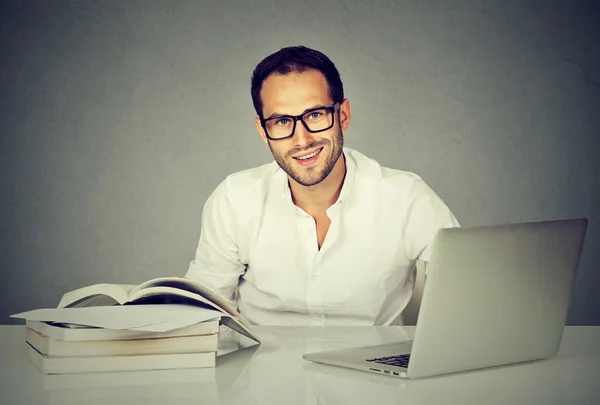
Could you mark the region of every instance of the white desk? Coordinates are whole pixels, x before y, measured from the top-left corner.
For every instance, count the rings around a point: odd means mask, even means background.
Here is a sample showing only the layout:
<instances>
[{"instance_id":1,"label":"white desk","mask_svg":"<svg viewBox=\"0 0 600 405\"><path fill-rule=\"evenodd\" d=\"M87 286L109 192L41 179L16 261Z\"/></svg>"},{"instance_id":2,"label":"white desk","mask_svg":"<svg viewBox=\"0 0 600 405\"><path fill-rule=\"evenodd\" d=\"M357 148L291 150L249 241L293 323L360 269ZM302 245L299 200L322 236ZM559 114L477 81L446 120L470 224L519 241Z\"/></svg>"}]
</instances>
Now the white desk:
<instances>
[{"instance_id":1,"label":"white desk","mask_svg":"<svg viewBox=\"0 0 600 405\"><path fill-rule=\"evenodd\" d=\"M261 347L246 349L220 356L215 369L183 370L52 376L44 376L25 357L24 326L0 326L0 404L162 404L244 404L307 404L360 404L375 405L398 404L591 404L600 405L600 327L566 327L560 354L553 359L521 365L412 381L306 362L301 358L304 352L371 344L386 343L411 337L414 328L389 327L283 328L255 328L263 340Z\"/></svg>"}]
</instances>

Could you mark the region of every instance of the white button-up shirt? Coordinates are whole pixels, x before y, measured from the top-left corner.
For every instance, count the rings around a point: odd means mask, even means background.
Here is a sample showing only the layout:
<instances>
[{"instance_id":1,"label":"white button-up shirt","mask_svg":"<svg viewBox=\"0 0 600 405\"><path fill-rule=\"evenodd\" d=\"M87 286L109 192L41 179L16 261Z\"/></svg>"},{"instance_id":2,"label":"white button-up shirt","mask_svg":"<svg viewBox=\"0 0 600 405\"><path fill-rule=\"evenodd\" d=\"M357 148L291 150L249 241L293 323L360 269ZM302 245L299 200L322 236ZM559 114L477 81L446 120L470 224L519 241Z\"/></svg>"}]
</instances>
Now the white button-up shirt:
<instances>
[{"instance_id":1,"label":"white button-up shirt","mask_svg":"<svg viewBox=\"0 0 600 405\"><path fill-rule=\"evenodd\" d=\"M338 200L326 210L331 223L322 247L318 248L315 221L311 216L293 204L286 174L275 162L233 174L226 178L209 197L204 207L200 239L194 260L190 264L186 277L199 280L213 288L234 304L252 325L386 325L402 323L402 312L412 296L411 278L416 259L429 260L431 242L439 228L459 226L457 220L436 193L418 176L409 172L382 167L375 161L354 150L345 147L346 175Z\"/></svg>"}]
</instances>

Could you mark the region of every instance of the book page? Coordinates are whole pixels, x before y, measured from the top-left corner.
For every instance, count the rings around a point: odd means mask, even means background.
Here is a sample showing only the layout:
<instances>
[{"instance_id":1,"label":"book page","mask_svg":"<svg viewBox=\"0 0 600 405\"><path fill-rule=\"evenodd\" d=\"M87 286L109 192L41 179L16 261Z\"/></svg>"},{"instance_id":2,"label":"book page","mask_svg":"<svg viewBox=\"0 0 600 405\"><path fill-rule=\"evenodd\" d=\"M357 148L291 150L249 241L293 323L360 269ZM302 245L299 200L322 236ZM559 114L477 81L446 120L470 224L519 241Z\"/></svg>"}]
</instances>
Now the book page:
<instances>
[{"instance_id":1,"label":"book page","mask_svg":"<svg viewBox=\"0 0 600 405\"><path fill-rule=\"evenodd\" d=\"M37 321L75 324L117 330L128 330L136 328L143 328L147 331L156 332L165 332L171 329L186 327L198 323L220 318L220 312L213 309L202 308L186 305L115 305L111 306L76 308L44 308L11 315L11 318L25 319L27 321Z\"/></svg>"},{"instance_id":2,"label":"book page","mask_svg":"<svg viewBox=\"0 0 600 405\"><path fill-rule=\"evenodd\" d=\"M190 292L197 294L204 298L207 302L212 304L216 308L222 311L242 320L242 322L247 324L247 321L239 314L235 308L223 298L207 286L195 280L177 277L163 277L147 281L137 286L131 294L131 298L137 297L139 292L148 288L162 286Z\"/></svg>"},{"instance_id":3,"label":"book page","mask_svg":"<svg viewBox=\"0 0 600 405\"><path fill-rule=\"evenodd\" d=\"M119 304L123 304L128 301L130 293L135 289L136 285L110 284L103 283L84 287L65 293L62 298L57 307L59 308L72 307L81 307L104 306Z\"/></svg>"},{"instance_id":4,"label":"book page","mask_svg":"<svg viewBox=\"0 0 600 405\"><path fill-rule=\"evenodd\" d=\"M134 301L145 296L160 294L159 287L170 289L163 292L167 294L172 294L194 299L200 302L231 316L230 327L235 330L249 337L258 342L261 342L256 335L252 332L248 322L230 303L207 286L198 281L179 277L163 277L150 280L141 284L134 289L131 294L131 300ZM229 322L224 318L222 322Z\"/></svg>"}]
</instances>

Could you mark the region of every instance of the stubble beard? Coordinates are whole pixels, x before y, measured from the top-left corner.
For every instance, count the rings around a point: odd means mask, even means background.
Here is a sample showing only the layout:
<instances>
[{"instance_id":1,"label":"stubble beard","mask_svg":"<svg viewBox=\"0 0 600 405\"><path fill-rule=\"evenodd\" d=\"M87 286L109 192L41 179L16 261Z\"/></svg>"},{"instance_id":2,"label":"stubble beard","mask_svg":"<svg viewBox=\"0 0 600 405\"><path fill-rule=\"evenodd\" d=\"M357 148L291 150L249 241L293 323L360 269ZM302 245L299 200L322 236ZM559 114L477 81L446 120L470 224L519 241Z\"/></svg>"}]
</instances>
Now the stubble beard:
<instances>
[{"instance_id":1,"label":"stubble beard","mask_svg":"<svg viewBox=\"0 0 600 405\"><path fill-rule=\"evenodd\" d=\"M293 149L285 153L279 153L274 150L270 141L268 144L274 158L277 163L287 174L290 177L300 185L308 187L316 185L323 181L331 172L343 151L343 134L340 127L337 133L332 141L324 140L320 142L315 142L308 145L301 149ZM307 168L306 174L302 174L292 168L291 162L292 156L302 152L317 148L328 146L331 145L330 149L331 153L326 158L322 169L317 172L318 168Z\"/></svg>"}]
</instances>

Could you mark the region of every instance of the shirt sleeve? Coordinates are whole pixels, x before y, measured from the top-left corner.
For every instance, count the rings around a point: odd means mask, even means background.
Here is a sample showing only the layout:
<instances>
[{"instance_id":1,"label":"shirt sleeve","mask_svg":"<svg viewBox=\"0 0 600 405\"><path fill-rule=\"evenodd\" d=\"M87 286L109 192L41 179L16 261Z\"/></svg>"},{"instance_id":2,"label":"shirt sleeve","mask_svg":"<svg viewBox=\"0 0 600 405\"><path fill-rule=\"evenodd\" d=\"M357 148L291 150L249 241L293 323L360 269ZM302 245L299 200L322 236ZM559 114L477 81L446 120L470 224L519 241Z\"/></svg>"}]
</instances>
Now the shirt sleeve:
<instances>
[{"instance_id":1,"label":"shirt sleeve","mask_svg":"<svg viewBox=\"0 0 600 405\"><path fill-rule=\"evenodd\" d=\"M244 273L246 266L240 260L238 246L236 242L231 206L227 190L226 182L222 182L209 197L203 209L201 231L198 245L195 254L195 258L190 263L186 276L191 279L195 279L209 286L219 293L233 305L240 276Z\"/></svg>"},{"instance_id":2,"label":"shirt sleeve","mask_svg":"<svg viewBox=\"0 0 600 405\"><path fill-rule=\"evenodd\" d=\"M412 260L418 260L429 261L431 256L431 247L438 230L442 228L459 227L459 223L451 211L441 199L423 180L420 179L415 181L409 194L407 216L404 232L404 237L407 256Z\"/></svg>"}]
</instances>

